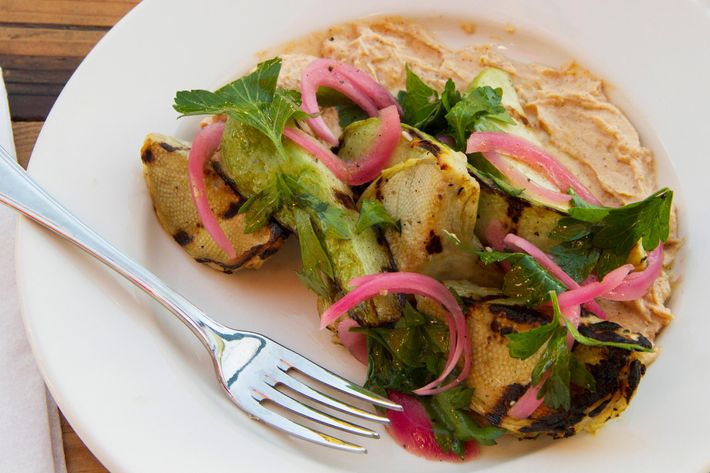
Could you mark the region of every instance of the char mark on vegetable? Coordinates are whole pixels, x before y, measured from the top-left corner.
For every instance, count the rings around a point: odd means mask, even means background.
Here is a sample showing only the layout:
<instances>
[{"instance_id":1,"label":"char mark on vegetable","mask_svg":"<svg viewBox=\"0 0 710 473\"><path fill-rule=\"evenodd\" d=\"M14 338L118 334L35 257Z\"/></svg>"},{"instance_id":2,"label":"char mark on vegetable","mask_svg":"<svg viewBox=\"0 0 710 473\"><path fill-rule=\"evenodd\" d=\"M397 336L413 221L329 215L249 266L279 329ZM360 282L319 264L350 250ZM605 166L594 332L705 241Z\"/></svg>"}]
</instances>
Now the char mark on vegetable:
<instances>
[{"instance_id":1,"label":"char mark on vegetable","mask_svg":"<svg viewBox=\"0 0 710 473\"><path fill-rule=\"evenodd\" d=\"M437 254L442 252L443 250L441 239L433 230L430 230L429 237L426 244L425 248L428 254Z\"/></svg>"},{"instance_id":2,"label":"char mark on vegetable","mask_svg":"<svg viewBox=\"0 0 710 473\"><path fill-rule=\"evenodd\" d=\"M506 196L508 202L507 215L515 225L517 225L524 210L532 205L525 200L513 197Z\"/></svg>"},{"instance_id":3,"label":"char mark on vegetable","mask_svg":"<svg viewBox=\"0 0 710 473\"><path fill-rule=\"evenodd\" d=\"M207 258L194 258L199 263L206 264L229 274L245 265L253 259L258 257L263 261L277 252L281 248L290 232L279 225L275 223L269 223L270 237L268 241L262 244L253 246L247 251L240 254L240 258L236 261L232 263L226 263Z\"/></svg>"},{"instance_id":4,"label":"char mark on vegetable","mask_svg":"<svg viewBox=\"0 0 710 473\"><path fill-rule=\"evenodd\" d=\"M179 149L179 148L176 147L171 145L171 144L164 142L160 142L159 145L165 150L170 153L171 152L173 152Z\"/></svg>"},{"instance_id":5,"label":"char mark on vegetable","mask_svg":"<svg viewBox=\"0 0 710 473\"><path fill-rule=\"evenodd\" d=\"M229 175L218 161L211 161L212 168L217 174L232 190L236 194L242 196L238 189L235 181Z\"/></svg>"},{"instance_id":6,"label":"char mark on vegetable","mask_svg":"<svg viewBox=\"0 0 710 473\"><path fill-rule=\"evenodd\" d=\"M628 384L626 388L625 395L627 402L630 402L631 398L635 392L639 384L641 378L645 373L646 369L645 365L638 360L634 360L629 367Z\"/></svg>"},{"instance_id":7,"label":"char mark on vegetable","mask_svg":"<svg viewBox=\"0 0 710 473\"><path fill-rule=\"evenodd\" d=\"M594 417L598 416L609 404L611 400L611 398L604 400L596 407L588 413L588 416L593 418Z\"/></svg>"},{"instance_id":8,"label":"char mark on vegetable","mask_svg":"<svg viewBox=\"0 0 710 473\"><path fill-rule=\"evenodd\" d=\"M520 398L524 394L528 387L517 383L512 384L508 385L500 398L493 408L491 412L485 414L486 419L493 425L498 426L500 425L502 419L510 408L512 404Z\"/></svg>"},{"instance_id":9,"label":"char mark on vegetable","mask_svg":"<svg viewBox=\"0 0 710 473\"><path fill-rule=\"evenodd\" d=\"M436 144L428 140L424 139L420 139L412 142L412 147L417 147L425 150L433 155L438 158L441 153L441 148Z\"/></svg>"},{"instance_id":10,"label":"char mark on vegetable","mask_svg":"<svg viewBox=\"0 0 710 473\"><path fill-rule=\"evenodd\" d=\"M375 182L375 196L376 200L381 201L385 198L384 197L382 190L383 180L378 178Z\"/></svg>"},{"instance_id":11,"label":"char mark on vegetable","mask_svg":"<svg viewBox=\"0 0 710 473\"><path fill-rule=\"evenodd\" d=\"M336 200L341 203L344 207L350 210L356 210L356 207L352 197L338 190L333 190L333 194Z\"/></svg>"},{"instance_id":12,"label":"char mark on vegetable","mask_svg":"<svg viewBox=\"0 0 710 473\"><path fill-rule=\"evenodd\" d=\"M555 410L542 417L538 418L529 425L521 428L520 433L548 433L558 438L567 437L574 434L576 424L582 422L585 416L596 417L605 412L606 418L613 417L616 410L609 412L608 406L612 403L618 408L620 388L632 391L626 398L628 402L635 389L631 387L634 375L630 372L631 366L639 360L628 361L633 352L617 348L609 347L601 349L603 358L598 364L585 364L596 383L596 391L585 390L574 387L572 393L571 408L567 411Z\"/></svg>"},{"instance_id":13,"label":"char mark on vegetable","mask_svg":"<svg viewBox=\"0 0 710 473\"><path fill-rule=\"evenodd\" d=\"M235 201L234 202L230 202L228 207L226 211L222 214L222 218L225 219L229 219L233 218L238 214L239 210L241 207L241 202Z\"/></svg>"},{"instance_id":14,"label":"char mark on vegetable","mask_svg":"<svg viewBox=\"0 0 710 473\"><path fill-rule=\"evenodd\" d=\"M494 304L489 305L489 311L497 317L501 317L518 324L530 325L534 325L534 326L547 323L550 321L550 317L537 311L519 306L510 306Z\"/></svg>"},{"instance_id":15,"label":"char mark on vegetable","mask_svg":"<svg viewBox=\"0 0 710 473\"><path fill-rule=\"evenodd\" d=\"M645 348L653 348L652 344L647 338L640 334L635 334L628 330L613 322L607 321L603 321L595 323L584 323L579 326L579 332L583 335L597 340L606 342L629 343L629 340L633 340L637 344ZM634 340L634 337L638 338Z\"/></svg>"},{"instance_id":16,"label":"char mark on vegetable","mask_svg":"<svg viewBox=\"0 0 710 473\"><path fill-rule=\"evenodd\" d=\"M184 230L180 230L174 234L173 237L176 242L181 246L185 246L189 244L193 241L193 236Z\"/></svg>"},{"instance_id":17,"label":"char mark on vegetable","mask_svg":"<svg viewBox=\"0 0 710 473\"><path fill-rule=\"evenodd\" d=\"M151 149L147 147L141 155L141 160L145 163L147 164L153 162L154 158L154 156Z\"/></svg>"},{"instance_id":18,"label":"char mark on vegetable","mask_svg":"<svg viewBox=\"0 0 710 473\"><path fill-rule=\"evenodd\" d=\"M499 318L494 318L491 322L490 327L491 331L500 335L503 336L513 333L515 333L515 329L509 326L503 325L500 322Z\"/></svg>"}]
</instances>

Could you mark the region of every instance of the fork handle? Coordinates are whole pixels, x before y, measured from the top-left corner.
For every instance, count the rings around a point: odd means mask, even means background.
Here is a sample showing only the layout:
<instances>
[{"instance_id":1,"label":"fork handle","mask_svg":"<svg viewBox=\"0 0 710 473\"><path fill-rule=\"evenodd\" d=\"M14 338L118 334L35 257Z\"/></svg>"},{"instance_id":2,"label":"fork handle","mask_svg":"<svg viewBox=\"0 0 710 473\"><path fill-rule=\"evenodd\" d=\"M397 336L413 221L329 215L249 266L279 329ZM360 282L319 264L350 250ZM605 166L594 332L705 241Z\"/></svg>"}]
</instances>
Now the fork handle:
<instances>
[{"instance_id":1,"label":"fork handle","mask_svg":"<svg viewBox=\"0 0 710 473\"><path fill-rule=\"evenodd\" d=\"M0 145L0 201L73 243L129 280L159 302L186 324L205 346L209 350L214 353L218 346L218 334L231 331L208 317L199 309L182 296L171 289L155 275L125 255L88 227L58 202L21 168L15 159Z\"/></svg>"}]
</instances>

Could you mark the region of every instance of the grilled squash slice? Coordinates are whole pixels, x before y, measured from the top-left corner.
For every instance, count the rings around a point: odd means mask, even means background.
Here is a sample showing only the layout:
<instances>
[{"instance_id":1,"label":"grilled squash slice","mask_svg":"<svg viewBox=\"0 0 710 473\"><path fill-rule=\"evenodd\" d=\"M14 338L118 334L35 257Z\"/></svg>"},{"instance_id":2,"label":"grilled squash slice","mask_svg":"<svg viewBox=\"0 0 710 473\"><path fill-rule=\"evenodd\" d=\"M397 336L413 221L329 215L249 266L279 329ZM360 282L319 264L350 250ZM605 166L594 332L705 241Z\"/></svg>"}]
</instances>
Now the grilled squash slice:
<instances>
[{"instance_id":1,"label":"grilled squash slice","mask_svg":"<svg viewBox=\"0 0 710 473\"><path fill-rule=\"evenodd\" d=\"M230 273L241 268L256 269L262 266L263 262L283 245L289 235L288 231L273 221L255 233L244 233L244 215L238 214L239 208L245 199L212 168L206 170L205 179L209 202L220 224L236 250L237 258L232 260L225 253L213 240L200 222L189 188L187 159L190 147L189 143L160 134L149 134L140 150L144 169L144 175L157 217L164 230L195 260L223 272Z\"/></svg>"}]
</instances>

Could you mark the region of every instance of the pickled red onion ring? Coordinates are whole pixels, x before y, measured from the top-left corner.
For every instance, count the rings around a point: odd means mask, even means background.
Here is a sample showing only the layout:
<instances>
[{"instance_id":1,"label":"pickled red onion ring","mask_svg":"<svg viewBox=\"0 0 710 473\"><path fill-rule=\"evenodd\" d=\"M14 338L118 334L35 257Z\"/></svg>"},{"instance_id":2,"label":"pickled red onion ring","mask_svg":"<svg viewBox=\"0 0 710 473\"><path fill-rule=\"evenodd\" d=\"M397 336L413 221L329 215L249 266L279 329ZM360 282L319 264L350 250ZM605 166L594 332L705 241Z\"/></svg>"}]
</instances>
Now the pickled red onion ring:
<instances>
[{"instance_id":1,"label":"pickled red onion ring","mask_svg":"<svg viewBox=\"0 0 710 473\"><path fill-rule=\"evenodd\" d=\"M570 195L566 194L546 188L530 180L520 171L511 165L496 152L488 152L483 153L484 157L500 171L509 181L512 185L525 191L531 196L539 198L541 201L545 201L555 205L567 205L571 199Z\"/></svg>"},{"instance_id":2,"label":"pickled red onion ring","mask_svg":"<svg viewBox=\"0 0 710 473\"><path fill-rule=\"evenodd\" d=\"M446 364L442 372L435 380L413 392L419 395L433 395L447 390L461 383L469 374L471 367L471 347L468 341L468 332L465 318L461 309L455 299L446 287L437 280L423 274L403 272L393 272L364 276L353 280L351 285L356 287L349 293L329 307L321 316L321 328L328 326L349 310L355 307L362 302L376 296L390 292L406 294L414 294L428 297L442 305L448 314L447 323L449 330L449 353ZM443 386L439 386L453 370L462 356L464 360L463 367L457 378Z\"/></svg>"},{"instance_id":3,"label":"pickled red onion ring","mask_svg":"<svg viewBox=\"0 0 710 473\"><path fill-rule=\"evenodd\" d=\"M629 264L625 264L608 273L601 281L593 282L564 292L558 295L559 304L562 309L566 307L583 304L592 300L598 297L605 297L607 294L620 285L633 269L633 265Z\"/></svg>"},{"instance_id":4,"label":"pickled red onion ring","mask_svg":"<svg viewBox=\"0 0 710 473\"><path fill-rule=\"evenodd\" d=\"M380 123L377 137L365 155L353 161L343 161L315 138L299 129L290 127L284 129L283 134L317 158L340 180L350 185L358 185L374 180L387 165L399 142L401 134L401 125L396 107L390 106L379 111Z\"/></svg>"},{"instance_id":5,"label":"pickled red onion ring","mask_svg":"<svg viewBox=\"0 0 710 473\"><path fill-rule=\"evenodd\" d=\"M345 181L348 176L348 171L343 161L329 149L325 147L322 143L312 136L297 128L293 127L285 127L282 134L306 150L320 161L341 181Z\"/></svg>"},{"instance_id":6,"label":"pickled red onion ring","mask_svg":"<svg viewBox=\"0 0 710 473\"><path fill-rule=\"evenodd\" d=\"M197 210L200 220L211 237L224 252L233 260L237 257L235 249L219 224L209 205L204 178L204 168L212 154L219 148L225 126L224 122L220 121L206 126L199 131L194 140L188 156L188 177L191 194Z\"/></svg>"},{"instance_id":7,"label":"pickled red onion ring","mask_svg":"<svg viewBox=\"0 0 710 473\"><path fill-rule=\"evenodd\" d=\"M522 161L541 172L549 176L554 183L559 187L561 191L566 192L571 188L584 200L595 205L601 205L597 198L584 186L577 180L575 176L555 159L532 143L522 138L504 132L473 132L468 140L466 152L471 153L475 152L488 153L494 152L504 154L518 160Z\"/></svg>"},{"instance_id":8,"label":"pickled red onion ring","mask_svg":"<svg viewBox=\"0 0 710 473\"><path fill-rule=\"evenodd\" d=\"M345 63L337 63L331 60L335 68L351 80L354 85L369 97L379 110L390 106L395 105L400 116L404 116L404 112L399 103L388 90L369 75L361 70Z\"/></svg>"},{"instance_id":9,"label":"pickled red onion ring","mask_svg":"<svg viewBox=\"0 0 710 473\"><path fill-rule=\"evenodd\" d=\"M301 82L302 109L309 114L319 114L320 110L317 100L317 91L320 86L328 87L337 91L348 97L371 117L376 116L379 110L394 105L400 115L401 111L398 103L385 88L363 72L351 66L329 59L320 58L315 60L308 65L303 72ZM327 126L320 115L306 120L316 136L332 146L338 145L338 139Z\"/></svg>"},{"instance_id":10,"label":"pickled red onion ring","mask_svg":"<svg viewBox=\"0 0 710 473\"><path fill-rule=\"evenodd\" d=\"M549 376L549 372L542 376L543 377L538 385L529 387L525 393L518 399L508 411L507 415L516 419L527 419L544 402L544 398L537 398L540 389Z\"/></svg>"},{"instance_id":11,"label":"pickled red onion ring","mask_svg":"<svg viewBox=\"0 0 710 473\"><path fill-rule=\"evenodd\" d=\"M627 301L639 299L645 295L649 289L659 276L663 268L663 245L659 243L659 245L647 255L647 266L644 270L629 274L621 284L604 295L604 298L616 301Z\"/></svg>"}]
</instances>

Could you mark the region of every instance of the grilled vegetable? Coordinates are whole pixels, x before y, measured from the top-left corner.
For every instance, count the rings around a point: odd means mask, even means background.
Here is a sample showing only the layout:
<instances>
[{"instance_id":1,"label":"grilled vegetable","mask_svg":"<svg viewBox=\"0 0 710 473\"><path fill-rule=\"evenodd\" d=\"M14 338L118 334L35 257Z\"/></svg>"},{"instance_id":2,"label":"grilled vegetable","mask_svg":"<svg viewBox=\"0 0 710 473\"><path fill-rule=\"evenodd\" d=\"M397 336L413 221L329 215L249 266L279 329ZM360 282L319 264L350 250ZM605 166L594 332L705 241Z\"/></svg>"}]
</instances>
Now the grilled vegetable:
<instances>
[{"instance_id":1,"label":"grilled vegetable","mask_svg":"<svg viewBox=\"0 0 710 473\"><path fill-rule=\"evenodd\" d=\"M571 406L569 410L554 410L543 404L527 419L516 419L507 415L508 408L526 391L530 384L532 370L543 350L524 360L516 359L509 356L507 334L527 331L550 321L551 317L528 309L484 303L476 303L468 307L466 315L473 348L473 367L467 383L474 391L470 408L493 425L498 426L524 437L534 437L540 434L548 434L555 437L566 437L583 430L593 432L609 419L618 416L628 405L644 372L650 354L609 347L597 347L575 344L571 353L588 369L595 381L595 390L591 391L573 386L571 393ZM579 330L583 335L600 340L634 343L647 347L651 346L650 342L642 336L631 332L614 323L600 320L593 316L582 316Z\"/></svg>"},{"instance_id":2,"label":"grilled vegetable","mask_svg":"<svg viewBox=\"0 0 710 473\"><path fill-rule=\"evenodd\" d=\"M363 193L359 203L372 199L381 202L389 214L400 223L399 228L387 227L384 233L399 271L419 272L441 279L472 279L479 283L494 284L498 282L496 271L483 270L476 257L460 250L445 235L445 230L455 234L460 238L475 245L474 229L479 195L479 185L467 171L465 154L455 152L442 143L412 127L404 126L404 133L387 169ZM339 155L343 159L354 159L365 150L378 128L377 119L369 119L351 124L345 131L343 142Z\"/></svg>"},{"instance_id":3,"label":"grilled vegetable","mask_svg":"<svg viewBox=\"0 0 710 473\"><path fill-rule=\"evenodd\" d=\"M481 194L478 207L478 218L476 222L475 234L486 245L495 246L497 236L503 237L508 233L514 233L531 242L545 252L549 252L551 248L560 243L547 235L556 227L560 219L567 214L545 206L534 203L523 197L515 197L499 189L492 183L488 183L483 179L478 179L481 184Z\"/></svg>"},{"instance_id":4,"label":"grilled vegetable","mask_svg":"<svg viewBox=\"0 0 710 473\"><path fill-rule=\"evenodd\" d=\"M481 155L475 155L470 158L474 167L473 171L481 184L478 218L476 225L476 235L485 243L491 246L495 234L514 233L532 242L544 251L548 251L560 242L548 238L549 232L556 227L557 223L565 214L565 207L555 207L547 205L524 192L517 195L511 194L510 189L502 188L490 175L502 177ZM525 125L527 119L509 75L504 71L493 68L486 68L471 83L471 88L486 86L503 89L502 102L515 122L511 124L507 123L498 125L502 131L524 138L536 144L540 144L534 133ZM546 180L528 168L519 169L531 175L529 176L540 183Z\"/></svg>"},{"instance_id":5,"label":"grilled vegetable","mask_svg":"<svg viewBox=\"0 0 710 473\"><path fill-rule=\"evenodd\" d=\"M358 217L351 189L340 181L323 165L301 148L289 141L284 139L285 159L278 155L272 143L256 130L229 118L224 134L222 145L222 159L225 171L234 182L239 192L248 197L252 197L269 188L277 174L284 173L322 202L342 213L347 226L354 230ZM328 299L334 300L345 292L351 279L355 277L395 269L387 245L379 241L375 232L371 227L359 233L353 232L346 238L332 233L316 219L316 232L321 239L326 254L332 266L334 276ZM399 300L393 296L379 296L370 302L364 303L350 313L361 325L372 326L398 319L401 312ZM298 207L286 205L276 212L274 218L287 228L295 230L297 226Z\"/></svg>"},{"instance_id":6,"label":"grilled vegetable","mask_svg":"<svg viewBox=\"0 0 710 473\"><path fill-rule=\"evenodd\" d=\"M205 177L209 200L221 226L234 246L238 256L231 261L209 235L200 222L190 191L188 181L187 160L190 144L174 138L157 134L149 134L140 150L144 168L144 175L157 217L164 230L195 260L223 272L230 273L241 268L258 269L268 257L278 251L288 237L289 232L273 221L255 233L244 233L244 216L237 213L245 199L232 188L212 169L206 170Z\"/></svg>"}]
</instances>

